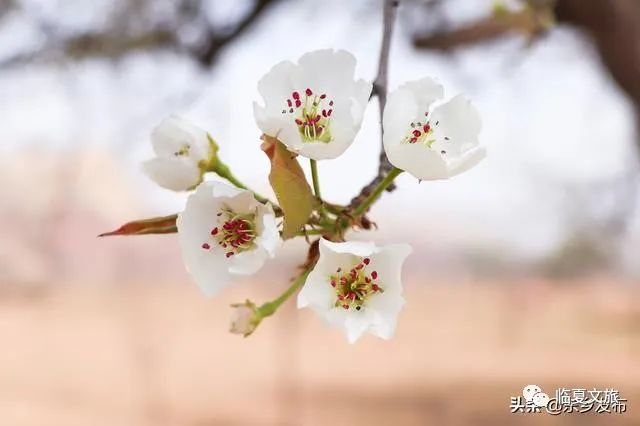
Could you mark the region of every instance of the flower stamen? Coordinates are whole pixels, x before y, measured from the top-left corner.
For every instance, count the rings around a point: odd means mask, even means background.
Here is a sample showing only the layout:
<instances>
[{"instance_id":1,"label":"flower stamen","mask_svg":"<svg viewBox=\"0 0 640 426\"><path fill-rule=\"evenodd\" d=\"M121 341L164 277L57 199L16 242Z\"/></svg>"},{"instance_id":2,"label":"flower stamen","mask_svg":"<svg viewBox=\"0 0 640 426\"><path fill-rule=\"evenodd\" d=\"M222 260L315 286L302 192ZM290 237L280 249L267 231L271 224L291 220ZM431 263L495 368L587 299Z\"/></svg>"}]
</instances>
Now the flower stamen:
<instances>
[{"instance_id":1,"label":"flower stamen","mask_svg":"<svg viewBox=\"0 0 640 426\"><path fill-rule=\"evenodd\" d=\"M217 216L218 225L209 231L208 241L213 241L223 249L224 249L226 258L229 258L234 255L254 248L257 235L255 225L256 213L242 214L237 214L229 208L224 208ZM211 246L208 242L202 243L202 248L206 250L210 250Z\"/></svg>"},{"instance_id":2,"label":"flower stamen","mask_svg":"<svg viewBox=\"0 0 640 426\"><path fill-rule=\"evenodd\" d=\"M328 107L323 105L327 100L327 94L323 93L316 96L311 88L304 89L304 101L298 91L292 92L291 97L285 100L287 107L282 110L283 114L294 114L294 121L304 142L318 142L329 143L332 139L330 128L334 102L328 99Z\"/></svg>"},{"instance_id":3,"label":"flower stamen","mask_svg":"<svg viewBox=\"0 0 640 426\"><path fill-rule=\"evenodd\" d=\"M375 270L368 273L366 270L371 262L370 258L363 258L362 260L347 271L343 272L341 268L337 269L335 274L331 275L329 279L331 285L335 290L336 296L335 307L341 307L347 310L352 309L361 310L366 301L372 294L384 291L380 284L376 282L379 274Z\"/></svg>"}]
</instances>

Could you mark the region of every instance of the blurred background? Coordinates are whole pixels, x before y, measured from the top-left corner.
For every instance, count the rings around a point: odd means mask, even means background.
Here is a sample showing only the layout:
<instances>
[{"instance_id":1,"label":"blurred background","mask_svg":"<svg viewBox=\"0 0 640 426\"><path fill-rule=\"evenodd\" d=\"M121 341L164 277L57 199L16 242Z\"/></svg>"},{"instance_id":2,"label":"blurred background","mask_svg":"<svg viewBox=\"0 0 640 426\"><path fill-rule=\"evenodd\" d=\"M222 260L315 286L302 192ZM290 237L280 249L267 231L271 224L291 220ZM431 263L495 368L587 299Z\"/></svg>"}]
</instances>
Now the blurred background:
<instances>
[{"instance_id":1,"label":"blurred background","mask_svg":"<svg viewBox=\"0 0 640 426\"><path fill-rule=\"evenodd\" d=\"M405 273L407 303L395 338L387 343L369 335L351 346L339 331L325 328L312 312L295 310L292 301L247 339L228 334L229 304L249 298L260 303L284 290L306 252L305 242L288 242L277 260L215 299L205 299L183 270L175 235L100 239L95 236L130 220L174 213L182 208L186 196L158 188L141 173L139 163L150 156L149 131L167 114L178 113L211 132L221 145L221 155L239 177L260 192L269 193L268 162L259 148L259 133L251 114L257 81L275 63L321 47L345 48L357 56L359 77L375 78L382 33L382 0L238 0L0 0L0 352L0 425L435 425L640 424L640 222L637 209L640 99L640 3L636 0L539 0L494 2L490 0L402 0L391 47L390 88L408 80L432 75L443 83L449 97L462 92L471 98L483 115L482 139L490 156L475 169L448 181L419 183L408 175L398 178L398 190L386 194L370 213L380 230L352 233L349 238L413 244ZM362 131L344 157L318 165L325 195L330 201L346 203L376 174L380 134L376 99L367 110ZM537 384L550 394L557 388L615 388L629 401L627 414L510 414L509 403L528 384Z\"/></svg>"}]
</instances>

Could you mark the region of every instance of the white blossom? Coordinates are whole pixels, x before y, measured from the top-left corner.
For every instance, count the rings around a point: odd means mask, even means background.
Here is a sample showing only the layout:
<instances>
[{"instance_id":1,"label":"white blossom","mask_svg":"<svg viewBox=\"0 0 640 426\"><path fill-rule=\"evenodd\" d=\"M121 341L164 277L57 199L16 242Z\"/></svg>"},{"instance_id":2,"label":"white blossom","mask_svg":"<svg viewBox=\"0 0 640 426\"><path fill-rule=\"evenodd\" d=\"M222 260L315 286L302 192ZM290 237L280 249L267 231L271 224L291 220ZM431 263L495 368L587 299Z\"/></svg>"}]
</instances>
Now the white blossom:
<instances>
[{"instance_id":1,"label":"white blossom","mask_svg":"<svg viewBox=\"0 0 640 426\"><path fill-rule=\"evenodd\" d=\"M143 163L143 171L153 180L162 187L176 191L182 191L192 189L203 181L203 175L208 164L217 149L213 141L209 139L206 131L177 116L170 116L162 121L152 132L151 137L152 144L156 157Z\"/></svg>"},{"instance_id":2,"label":"white blossom","mask_svg":"<svg viewBox=\"0 0 640 426\"><path fill-rule=\"evenodd\" d=\"M397 244L378 247L372 242L352 242L336 243L321 239L320 244L320 254L316 265L307 278L304 286L298 295L297 303L299 308L308 307L315 311L329 324L344 329L350 342L355 342L363 333L368 332L385 339L390 339L395 332L397 317L404 303L401 275L402 264L411 251L411 246L404 244Z\"/></svg>"},{"instance_id":3,"label":"white blossom","mask_svg":"<svg viewBox=\"0 0 640 426\"><path fill-rule=\"evenodd\" d=\"M257 202L252 193L220 182L205 182L198 186L195 192L189 196L185 209L178 217L177 222L178 234L184 262L189 273L205 294L212 295L228 285L235 275L251 275L261 268L267 258L274 256L280 240L272 207Z\"/></svg>"},{"instance_id":4,"label":"white blossom","mask_svg":"<svg viewBox=\"0 0 640 426\"><path fill-rule=\"evenodd\" d=\"M258 89L264 101L264 107L254 102L254 113L258 126L264 134L278 138L291 151L315 160L336 158L350 146L360 128L363 116L372 88L372 84L362 79L354 80L356 60L352 54L343 50L326 49L305 53L296 63L284 61L274 66L258 83Z\"/></svg>"},{"instance_id":5,"label":"white blossom","mask_svg":"<svg viewBox=\"0 0 640 426\"><path fill-rule=\"evenodd\" d=\"M404 83L389 95L384 111L383 120L383 138L384 148L390 162L396 167L406 171L421 180L446 179L463 172L476 165L487 153L479 144L478 138L481 127L480 116L469 100L459 95L444 103L434 107L435 102L443 97L443 87L429 78Z\"/></svg>"}]
</instances>

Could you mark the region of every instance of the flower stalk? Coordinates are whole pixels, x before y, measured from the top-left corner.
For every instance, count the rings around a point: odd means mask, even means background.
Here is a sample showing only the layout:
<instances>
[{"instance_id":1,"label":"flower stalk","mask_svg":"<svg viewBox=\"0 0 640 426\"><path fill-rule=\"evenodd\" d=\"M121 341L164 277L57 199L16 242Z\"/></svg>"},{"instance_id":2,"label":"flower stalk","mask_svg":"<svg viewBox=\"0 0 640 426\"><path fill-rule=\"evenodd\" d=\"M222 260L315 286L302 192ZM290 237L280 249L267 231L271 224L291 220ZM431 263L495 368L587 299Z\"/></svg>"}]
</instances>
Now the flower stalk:
<instances>
[{"instance_id":1,"label":"flower stalk","mask_svg":"<svg viewBox=\"0 0 640 426\"><path fill-rule=\"evenodd\" d=\"M397 168L393 168L385 177L374 189L368 197L360 204L358 206L354 211L354 216L357 217L361 215L367 211L370 207L391 184L392 184L396 177L400 175L404 171Z\"/></svg>"}]
</instances>

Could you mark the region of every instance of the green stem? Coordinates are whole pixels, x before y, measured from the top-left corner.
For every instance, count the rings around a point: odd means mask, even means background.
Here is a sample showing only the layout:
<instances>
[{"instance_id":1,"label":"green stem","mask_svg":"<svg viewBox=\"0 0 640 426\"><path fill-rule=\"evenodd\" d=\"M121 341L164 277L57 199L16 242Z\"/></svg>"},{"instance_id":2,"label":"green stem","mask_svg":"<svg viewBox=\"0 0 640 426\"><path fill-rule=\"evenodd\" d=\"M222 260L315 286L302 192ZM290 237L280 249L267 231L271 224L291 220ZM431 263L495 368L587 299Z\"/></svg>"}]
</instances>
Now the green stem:
<instances>
[{"instance_id":1,"label":"green stem","mask_svg":"<svg viewBox=\"0 0 640 426\"><path fill-rule=\"evenodd\" d=\"M264 204L271 201L269 199L257 193L249 188L243 183L236 178L232 173L228 166L220 161L217 161L215 167L210 170L226 180L238 188L248 190L253 192L255 199ZM279 210L279 207L275 203L271 202L274 207L274 210Z\"/></svg>"},{"instance_id":2,"label":"green stem","mask_svg":"<svg viewBox=\"0 0 640 426\"><path fill-rule=\"evenodd\" d=\"M273 315L282 304L290 297L295 293L303 286L305 282L307 277L311 271L311 267L305 271L301 275L297 277L288 289L275 299L260 306L257 310L261 318L267 317Z\"/></svg>"},{"instance_id":3,"label":"green stem","mask_svg":"<svg viewBox=\"0 0 640 426\"><path fill-rule=\"evenodd\" d=\"M357 217L365 213L368 209L379 197L386 188L391 185L396 177L404 171L397 168L393 168L385 177L369 196L355 209L353 215Z\"/></svg>"},{"instance_id":4,"label":"green stem","mask_svg":"<svg viewBox=\"0 0 640 426\"><path fill-rule=\"evenodd\" d=\"M315 196L319 199L321 199L320 185L318 175L317 164L316 160L312 159L310 159L311 172L312 174L313 185Z\"/></svg>"},{"instance_id":5,"label":"green stem","mask_svg":"<svg viewBox=\"0 0 640 426\"><path fill-rule=\"evenodd\" d=\"M310 163L314 193L317 199L319 200L320 204L318 208L318 212L322 218L326 218L326 214L323 201L321 196L320 185L317 166L317 161L313 159L310 159Z\"/></svg>"}]
</instances>

